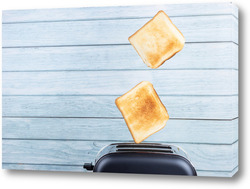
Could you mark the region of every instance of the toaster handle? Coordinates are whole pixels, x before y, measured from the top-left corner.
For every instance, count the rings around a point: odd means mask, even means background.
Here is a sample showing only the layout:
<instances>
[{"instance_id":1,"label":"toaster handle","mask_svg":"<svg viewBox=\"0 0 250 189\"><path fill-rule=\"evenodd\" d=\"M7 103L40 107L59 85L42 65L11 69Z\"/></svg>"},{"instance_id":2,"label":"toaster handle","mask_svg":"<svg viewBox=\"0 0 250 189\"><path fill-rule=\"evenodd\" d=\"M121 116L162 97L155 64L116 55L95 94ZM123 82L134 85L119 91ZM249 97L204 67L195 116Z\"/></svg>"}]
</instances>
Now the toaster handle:
<instances>
[{"instance_id":1,"label":"toaster handle","mask_svg":"<svg viewBox=\"0 0 250 189\"><path fill-rule=\"evenodd\" d=\"M92 163L93 162L89 163L84 163L83 168L89 170L89 171L93 170L94 166Z\"/></svg>"}]
</instances>

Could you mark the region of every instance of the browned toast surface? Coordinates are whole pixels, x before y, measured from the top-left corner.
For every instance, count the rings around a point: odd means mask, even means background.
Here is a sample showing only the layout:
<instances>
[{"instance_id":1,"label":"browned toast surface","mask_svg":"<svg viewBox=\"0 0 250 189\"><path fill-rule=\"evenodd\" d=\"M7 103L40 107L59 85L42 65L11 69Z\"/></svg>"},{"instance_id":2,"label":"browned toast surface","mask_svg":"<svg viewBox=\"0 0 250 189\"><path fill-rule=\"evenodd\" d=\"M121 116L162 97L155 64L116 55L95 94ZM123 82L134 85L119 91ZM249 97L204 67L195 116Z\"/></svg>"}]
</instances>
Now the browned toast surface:
<instances>
[{"instance_id":1,"label":"browned toast surface","mask_svg":"<svg viewBox=\"0 0 250 189\"><path fill-rule=\"evenodd\" d=\"M165 62L165 61L173 56L182 49L185 43L185 40L182 34L172 22L165 12L159 11L154 17L134 34L128 38L130 42L144 61L146 65L152 68L157 68Z\"/></svg>"},{"instance_id":2,"label":"browned toast surface","mask_svg":"<svg viewBox=\"0 0 250 189\"><path fill-rule=\"evenodd\" d=\"M136 86L128 92L120 97L116 98L116 104L122 114L131 133L135 142L140 143L148 137L161 129L165 126L169 116L166 109L158 96L151 83L146 81L143 81Z\"/></svg>"}]
</instances>

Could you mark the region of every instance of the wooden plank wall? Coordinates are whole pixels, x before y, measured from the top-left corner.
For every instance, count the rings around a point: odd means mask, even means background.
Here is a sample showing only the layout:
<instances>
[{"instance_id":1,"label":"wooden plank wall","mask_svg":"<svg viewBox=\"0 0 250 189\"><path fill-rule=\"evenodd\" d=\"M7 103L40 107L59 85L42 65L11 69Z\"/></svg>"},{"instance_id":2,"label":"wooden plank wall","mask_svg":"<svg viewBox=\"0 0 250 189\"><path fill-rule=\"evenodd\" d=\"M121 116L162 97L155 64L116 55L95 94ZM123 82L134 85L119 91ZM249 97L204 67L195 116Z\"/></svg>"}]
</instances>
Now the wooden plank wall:
<instances>
[{"instance_id":1,"label":"wooden plank wall","mask_svg":"<svg viewBox=\"0 0 250 189\"><path fill-rule=\"evenodd\" d=\"M2 137L3 169L51 170L56 171L75 171L86 172L82 167L83 163L93 161L98 151L104 146L114 142L132 142L132 138L120 113L115 105L114 100L143 80L151 81L170 114L170 119L164 129L148 138L145 142L158 142L178 145L184 149L189 155L200 176L232 176L238 169L238 9L230 3L216 3L214 4L183 4L144 6L110 7L97 7L62 9L22 10L3 11L3 45L3 133ZM187 41L183 50L156 70L149 69L142 61L128 41L128 37L155 15L160 10L164 10L184 35Z\"/></svg>"}]
</instances>

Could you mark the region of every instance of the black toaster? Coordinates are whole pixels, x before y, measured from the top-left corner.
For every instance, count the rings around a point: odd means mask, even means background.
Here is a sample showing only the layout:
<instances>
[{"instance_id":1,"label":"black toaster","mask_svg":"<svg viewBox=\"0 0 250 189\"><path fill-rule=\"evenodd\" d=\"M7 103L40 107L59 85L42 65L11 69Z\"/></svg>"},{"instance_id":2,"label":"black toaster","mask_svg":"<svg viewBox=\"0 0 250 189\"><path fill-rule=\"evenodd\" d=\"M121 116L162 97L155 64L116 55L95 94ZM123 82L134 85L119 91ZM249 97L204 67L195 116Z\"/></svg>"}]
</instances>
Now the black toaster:
<instances>
[{"instance_id":1,"label":"black toaster","mask_svg":"<svg viewBox=\"0 0 250 189\"><path fill-rule=\"evenodd\" d=\"M196 170L187 156L187 154L180 148L176 146L172 145L166 145L158 143L142 143L138 144L132 143L113 143L101 149L97 155L94 163L85 163L82 167L90 171L97 172L122 173L154 174L179 175L184 175L197 176Z\"/></svg>"}]
</instances>

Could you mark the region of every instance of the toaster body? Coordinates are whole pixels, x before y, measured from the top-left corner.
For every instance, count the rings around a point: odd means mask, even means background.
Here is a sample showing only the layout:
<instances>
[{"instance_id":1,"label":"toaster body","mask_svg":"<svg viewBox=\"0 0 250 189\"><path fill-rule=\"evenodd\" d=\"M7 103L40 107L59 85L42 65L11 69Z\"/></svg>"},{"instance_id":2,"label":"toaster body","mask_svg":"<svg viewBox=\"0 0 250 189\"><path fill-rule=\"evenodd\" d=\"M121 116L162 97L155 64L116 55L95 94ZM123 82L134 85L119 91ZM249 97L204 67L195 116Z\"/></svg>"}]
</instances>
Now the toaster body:
<instances>
[{"instance_id":1,"label":"toaster body","mask_svg":"<svg viewBox=\"0 0 250 189\"><path fill-rule=\"evenodd\" d=\"M92 163L88 163L84 164L84 168L88 170L93 170L93 172L99 172L122 173L127 173L150 174L154 174L177 175L185 175L196 176L197 174L195 169L187 155L182 149L176 146L170 145L166 145L155 143L142 143L138 144L132 143L115 143L107 146L100 150L96 157L94 165Z\"/></svg>"}]
</instances>

